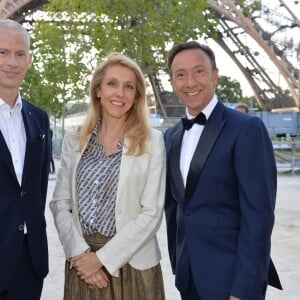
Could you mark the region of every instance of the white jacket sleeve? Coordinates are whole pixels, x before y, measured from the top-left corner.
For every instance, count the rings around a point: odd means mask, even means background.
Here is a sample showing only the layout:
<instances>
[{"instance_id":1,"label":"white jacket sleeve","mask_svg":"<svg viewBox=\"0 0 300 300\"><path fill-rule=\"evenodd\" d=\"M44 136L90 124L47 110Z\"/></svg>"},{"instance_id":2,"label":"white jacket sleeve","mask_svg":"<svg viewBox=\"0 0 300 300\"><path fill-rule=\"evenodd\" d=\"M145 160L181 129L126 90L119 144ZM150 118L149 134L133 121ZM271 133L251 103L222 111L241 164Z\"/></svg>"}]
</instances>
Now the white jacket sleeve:
<instances>
[{"instance_id":1,"label":"white jacket sleeve","mask_svg":"<svg viewBox=\"0 0 300 300\"><path fill-rule=\"evenodd\" d=\"M77 216L77 204L76 204L72 194L72 178L73 178L76 166L76 157L80 158L78 141L75 136L75 132L70 132L65 134L62 148L61 165L58 172L53 197L49 205L53 215L55 224L59 237L64 249L66 257L67 258L81 254L89 248L89 247L82 235Z\"/></svg>"}]
</instances>

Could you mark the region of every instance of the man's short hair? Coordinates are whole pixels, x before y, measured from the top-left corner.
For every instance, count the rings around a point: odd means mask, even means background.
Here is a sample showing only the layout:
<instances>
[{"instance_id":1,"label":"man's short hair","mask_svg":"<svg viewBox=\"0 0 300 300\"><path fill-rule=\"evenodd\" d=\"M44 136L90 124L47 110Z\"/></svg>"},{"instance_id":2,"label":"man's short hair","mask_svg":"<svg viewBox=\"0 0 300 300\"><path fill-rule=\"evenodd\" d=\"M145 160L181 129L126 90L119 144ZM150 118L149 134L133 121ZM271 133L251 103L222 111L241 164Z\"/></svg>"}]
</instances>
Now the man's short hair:
<instances>
[{"instance_id":1,"label":"man's short hair","mask_svg":"<svg viewBox=\"0 0 300 300\"><path fill-rule=\"evenodd\" d=\"M195 41L186 41L188 42L183 42L176 44L169 50L168 55L168 65L169 73L171 73L171 67L174 59L176 55L182 51L192 49L199 49L206 53L210 59L213 71L217 68L216 64L215 55L211 48L206 45L201 44Z\"/></svg>"},{"instance_id":2,"label":"man's short hair","mask_svg":"<svg viewBox=\"0 0 300 300\"><path fill-rule=\"evenodd\" d=\"M246 113L250 112L249 111L249 108L247 104L243 103L238 103L237 105L236 103L235 110L237 110L242 111Z\"/></svg>"}]
</instances>

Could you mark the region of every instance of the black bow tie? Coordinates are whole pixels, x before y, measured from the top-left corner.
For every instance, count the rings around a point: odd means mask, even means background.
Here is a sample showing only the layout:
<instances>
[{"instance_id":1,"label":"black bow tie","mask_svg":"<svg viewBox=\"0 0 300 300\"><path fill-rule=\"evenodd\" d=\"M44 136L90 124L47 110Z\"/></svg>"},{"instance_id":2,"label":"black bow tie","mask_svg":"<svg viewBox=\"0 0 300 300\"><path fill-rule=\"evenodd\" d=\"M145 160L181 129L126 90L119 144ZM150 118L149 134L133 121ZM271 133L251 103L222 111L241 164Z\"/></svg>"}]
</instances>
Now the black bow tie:
<instances>
[{"instance_id":1,"label":"black bow tie","mask_svg":"<svg viewBox=\"0 0 300 300\"><path fill-rule=\"evenodd\" d=\"M195 118L191 119L186 118L182 118L182 124L185 130L188 130L196 123L200 125L205 125L206 123L206 117L204 113L202 112L200 112Z\"/></svg>"}]
</instances>

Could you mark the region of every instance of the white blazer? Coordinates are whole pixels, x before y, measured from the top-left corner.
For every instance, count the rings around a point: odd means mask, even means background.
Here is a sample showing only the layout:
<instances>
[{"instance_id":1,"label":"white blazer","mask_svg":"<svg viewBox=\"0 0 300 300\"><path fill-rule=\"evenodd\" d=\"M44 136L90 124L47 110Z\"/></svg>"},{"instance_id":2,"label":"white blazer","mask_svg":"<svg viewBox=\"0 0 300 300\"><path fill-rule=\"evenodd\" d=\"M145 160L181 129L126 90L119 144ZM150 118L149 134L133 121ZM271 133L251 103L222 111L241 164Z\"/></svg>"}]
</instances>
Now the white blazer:
<instances>
[{"instance_id":1,"label":"white blazer","mask_svg":"<svg viewBox=\"0 0 300 300\"><path fill-rule=\"evenodd\" d=\"M166 161L163 135L159 130L151 129L151 136L147 142L148 152L139 156L129 156L124 153L128 150L124 147L121 161L115 208L116 234L106 245L95 253L111 275L118 276L121 267L128 263L133 267L140 270L151 268L159 263L161 256L156 235L162 220L165 192ZM67 258L79 255L89 248L83 236L78 217L78 212L75 188L75 176L77 165L83 152L79 153L79 144L75 131L65 134L62 149L61 165L57 175L56 184L50 206L53 215L56 228Z\"/></svg>"}]
</instances>

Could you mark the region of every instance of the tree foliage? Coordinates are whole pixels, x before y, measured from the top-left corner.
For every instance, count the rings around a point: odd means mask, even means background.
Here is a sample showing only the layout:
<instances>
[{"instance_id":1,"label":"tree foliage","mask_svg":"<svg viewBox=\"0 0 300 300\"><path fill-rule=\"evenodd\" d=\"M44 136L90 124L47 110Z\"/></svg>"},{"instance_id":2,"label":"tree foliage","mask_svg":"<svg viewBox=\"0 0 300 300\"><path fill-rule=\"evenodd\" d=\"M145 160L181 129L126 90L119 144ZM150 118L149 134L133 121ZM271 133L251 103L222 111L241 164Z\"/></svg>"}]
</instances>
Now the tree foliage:
<instances>
[{"instance_id":1,"label":"tree foliage","mask_svg":"<svg viewBox=\"0 0 300 300\"><path fill-rule=\"evenodd\" d=\"M260 108L254 96L249 97L245 96L243 96L243 94L240 83L236 80L226 76L219 76L218 83L216 89L216 93L221 101L225 103L237 103L241 102L247 104L250 109L253 110L260 110Z\"/></svg>"},{"instance_id":2,"label":"tree foliage","mask_svg":"<svg viewBox=\"0 0 300 300\"><path fill-rule=\"evenodd\" d=\"M244 98L243 96L243 100L242 102L246 104L247 104L250 109L251 110L256 111L260 111L262 110L255 98L254 96L250 96L250 97L245 96Z\"/></svg>"},{"instance_id":3,"label":"tree foliage","mask_svg":"<svg viewBox=\"0 0 300 300\"><path fill-rule=\"evenodd\" d=\"M82 101L87 92L90 76L97 62L112 51L118 51L126 54L137 61L147 76L166 69L166 52L170 45L176 42L194 39L214 37L217 21L208 8L209 3L205 0L176 1L172 0L97 0L70 0L66 1L56 0L50 0L46 8L46 16L36 17L30 28L34 58L34 63L27 76L23 86L23 94L55 116L59 117L64 114L64 104L70 101Z\"/></svg>"},{"instance_id":4,"label":"tree foliage","mask_svg":"<svg viewBox=\"0 0 300 300\"><path fill-rule=\"evenodd\" d=\"M111 51L119 51L124 53L137 60L146 74L157 71L160 68L165 68L165 57L166 49L170 43L191 39L196 39L200 37L214 36L216 22L209 13L207 0L174 1L158 0L147 0L143 1L137 0L103 0L99 1L89 0L72 0L66 1L52 0L47 8L51 11L63 11L68 13L72 20L76 20L80 16L82 30L86 32L90 37L94 46L98 51L99 56L102 57Z\"/></svg>"},{"instance_id":5,"label":"tree foliage","mask_svg":"<svg viewBox=\"0 0 300 300\"><path fill-rule=\"evenodd\" d=\"M89 71L86 65L83 61L85 54L85 43L79 43L79 38L62 22L57 22L40 20L33 23L30 31L33 56L33 64L28 73L22 87L22 93L34 102L45 109L51 114L58 118L63 114L64 103L71 101L82 101L86 93L88 82L86 75Z\"/></svg>"},{"instance_id":6,"label":"tree foliage","mask_svg":"<svg viewBox=\"0 0 300 300\"><path fill-rule=\"evenodd\" d=\"M234 103L242 102L243 97L240 83L238 81L226 76L219 76L218 83L216 89L216 93L218 96L223 102Z\"/></svg>"}]
</instances>

